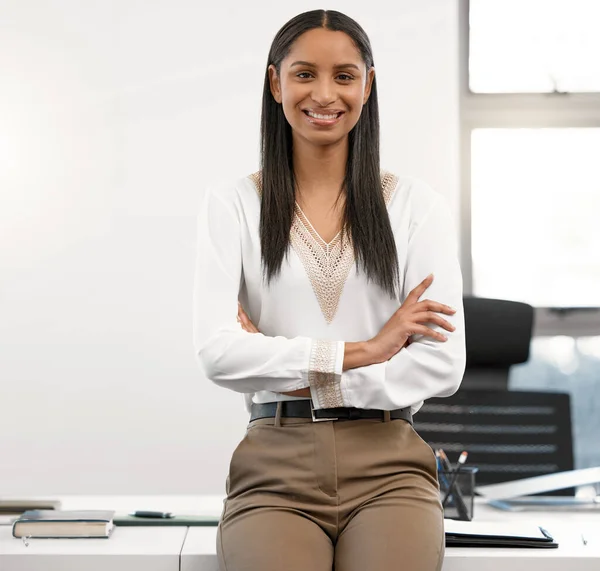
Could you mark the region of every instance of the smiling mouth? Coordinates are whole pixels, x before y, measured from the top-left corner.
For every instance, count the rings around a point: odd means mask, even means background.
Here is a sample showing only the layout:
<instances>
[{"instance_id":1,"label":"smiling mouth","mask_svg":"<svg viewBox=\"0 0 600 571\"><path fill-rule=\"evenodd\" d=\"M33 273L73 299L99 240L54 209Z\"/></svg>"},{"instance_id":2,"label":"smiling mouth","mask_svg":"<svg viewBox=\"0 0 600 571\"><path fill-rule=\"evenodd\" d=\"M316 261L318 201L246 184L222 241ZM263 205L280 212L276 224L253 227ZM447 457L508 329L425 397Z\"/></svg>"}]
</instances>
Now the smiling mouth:
<instances>
[{"instance_id":1,"label":"smiling mouth","mask_svg":"<svg viewBox=\"0 0 600 571\"><path fill-rule=\"evenodd\" d=\"M307 116L317 120L326 121L333 121L339 118L344 112L340 112L333 114L319 114L306 110L302 110Z\"/></svg>"}]
</instances>

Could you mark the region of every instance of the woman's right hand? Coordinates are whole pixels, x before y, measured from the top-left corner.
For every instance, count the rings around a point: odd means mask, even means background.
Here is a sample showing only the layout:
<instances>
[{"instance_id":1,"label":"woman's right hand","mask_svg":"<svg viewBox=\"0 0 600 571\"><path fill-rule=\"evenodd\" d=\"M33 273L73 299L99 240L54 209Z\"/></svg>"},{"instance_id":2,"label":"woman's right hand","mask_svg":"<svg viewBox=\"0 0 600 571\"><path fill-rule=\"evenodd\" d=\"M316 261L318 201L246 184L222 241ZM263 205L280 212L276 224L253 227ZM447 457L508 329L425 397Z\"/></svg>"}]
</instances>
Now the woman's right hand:
<instances>
[{"instance_id":1,"label":"woman's right hand","mask_svg":"<svg viewBox=\"0 0 600 571\"><path fill-rule=\"evenodd\" d=\"M377 335L367 342L373 363L380 363L388 360L397 353L410 342L410 336L420 334L443 342L447 340L446 336L422 324L424 323L433 323L439 325L448 331L454 331L455 327L438 314L453 315L456 310L446 305L430 300L417 301L423 294L433 281L432 273L410 292L401 306L392 316Z\"/></svg>"}]
</instances>

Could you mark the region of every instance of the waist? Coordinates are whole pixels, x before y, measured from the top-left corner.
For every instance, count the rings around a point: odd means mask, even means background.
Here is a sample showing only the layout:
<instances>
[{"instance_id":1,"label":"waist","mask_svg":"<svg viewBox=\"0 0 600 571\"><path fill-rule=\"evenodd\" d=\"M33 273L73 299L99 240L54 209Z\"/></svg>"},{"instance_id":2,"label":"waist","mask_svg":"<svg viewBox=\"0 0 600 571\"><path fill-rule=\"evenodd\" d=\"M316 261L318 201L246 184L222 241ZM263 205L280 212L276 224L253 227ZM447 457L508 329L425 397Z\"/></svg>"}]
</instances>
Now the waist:
<instances>
[{"instance_id":1,"label":"waist","mask_svg":"<svg viewBox=\"0 0 600 571\"><path fill-rule=\"evenodd\" d=\"M350 407L344 407L313 410L311 399L304 400L280 401L281 407L281 417L311 418L313 422L326 421L370 419L374 419L385 420L386 411L375 409L362 409ZM278 402L261 403L252 403L251 410L250 422L262 418L276 417ZM412 415L410 407L406 407L389 411L390 419L393 420L402 419L412 424Z\"/></svg>"}]
</instances>

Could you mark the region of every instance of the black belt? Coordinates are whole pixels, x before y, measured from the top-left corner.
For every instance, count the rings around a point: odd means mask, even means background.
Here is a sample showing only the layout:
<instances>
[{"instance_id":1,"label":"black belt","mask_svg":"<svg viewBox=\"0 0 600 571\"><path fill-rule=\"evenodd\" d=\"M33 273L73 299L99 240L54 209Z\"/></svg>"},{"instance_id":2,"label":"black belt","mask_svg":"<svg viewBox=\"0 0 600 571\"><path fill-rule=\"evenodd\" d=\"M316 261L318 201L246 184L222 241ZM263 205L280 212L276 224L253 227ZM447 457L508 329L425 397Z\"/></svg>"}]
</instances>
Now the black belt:
<instances>
[{"instance_id":1,"label":"black belt","mask_svg":"<svg viewBox=\"0 0 600 571\"><path fill-rule=\"evenodd\" d=\"M314 422L336 420L377 419L383 420L385 411L376 409L363 409L350 407L346 407L322 409L313 409L311 400L307 400L282 401L281 417L312 418ZM271 402L260 404L252 403L250 422L257 419L275 417L277 408L277 402ZM410 406L400 409L390 410L390 418L393 420L398 419L402 419L412 424L412 415Z\"/></svg>"}]
</instances>

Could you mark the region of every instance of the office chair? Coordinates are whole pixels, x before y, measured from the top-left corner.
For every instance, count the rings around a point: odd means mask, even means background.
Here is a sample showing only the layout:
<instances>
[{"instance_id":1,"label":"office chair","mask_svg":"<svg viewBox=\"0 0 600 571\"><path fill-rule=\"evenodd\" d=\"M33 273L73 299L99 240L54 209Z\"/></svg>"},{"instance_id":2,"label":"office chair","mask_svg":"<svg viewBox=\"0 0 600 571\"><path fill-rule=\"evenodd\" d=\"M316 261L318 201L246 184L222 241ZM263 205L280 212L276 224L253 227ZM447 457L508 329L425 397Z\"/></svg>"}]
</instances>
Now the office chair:
<instances>
[{"instance_id":1,"label":"office chair","mask_svg":"<svg viewBox=\"0 0 600 571\"><path fill-rule=\"evenodd\" d=\"M503 300L465 296L463 299L465 318L466 347L467 355L466 369L461 386L466 389L485 389L508 390L509 369L512 365L528 361L533 327L533 307L525 303Z\"/></svg>"},{"instance_id":2,"label":"office chair","mask_svg":"<svg viewBox=\"0 0 600 571\"><path fill-rule=\"evenodd\" d=\"M423 439L434 449L443 448L452 462L456 461L461 451L465 450L469 453L467 465L477 466L476 485L492 484L574 469L570 405L569 394L523 391L467 390L461 389L451 397L429 399L415 416L414 427ZM573 488L557 492L552 495L574 495Z\"/></svg>"}]
</instances>

